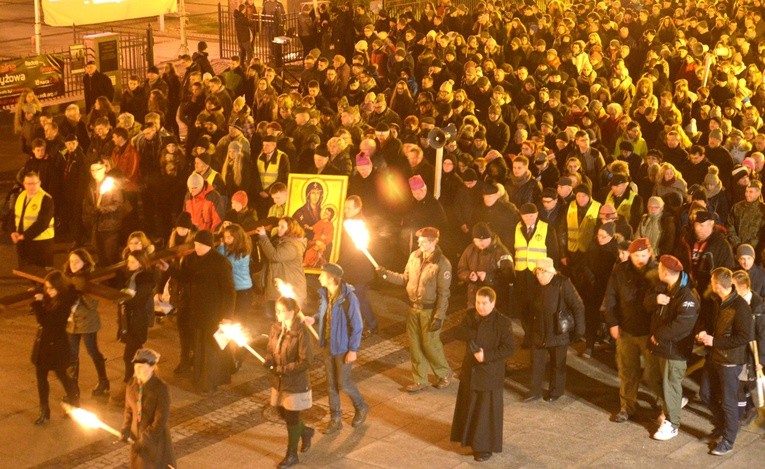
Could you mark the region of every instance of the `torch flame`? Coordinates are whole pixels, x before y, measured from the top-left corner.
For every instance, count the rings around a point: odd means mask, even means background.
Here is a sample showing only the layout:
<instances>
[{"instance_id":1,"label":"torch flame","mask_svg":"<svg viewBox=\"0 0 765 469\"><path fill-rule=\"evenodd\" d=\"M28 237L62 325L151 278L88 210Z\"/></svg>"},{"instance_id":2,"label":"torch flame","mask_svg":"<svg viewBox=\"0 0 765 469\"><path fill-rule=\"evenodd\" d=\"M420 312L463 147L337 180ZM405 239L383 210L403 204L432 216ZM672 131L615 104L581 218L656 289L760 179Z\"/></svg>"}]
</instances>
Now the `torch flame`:
<instances>
[{"instance_id":1,"label":"torch flame","mask_svg":"<svg viewBox=\"0 0 765 469\"><path fill-rule=\"evenodd\" d=\"M100 428L103 424L98 418L95 414L84 409L80 408L73 408L69 413L73 420L82 425L91 428Z\"/></svg>"},{"instance_id":2,"label":"torch flame","mask_svg":"<svg viewBox=\"0 0 765 469\"><path fill-rule=\"evenodd\" d=\"M299 299L294 288L292 285L278 278L274 280L280 295L285 298L290 298L295 300Z\"/></svg>"},{"instance_id":3,"label":"torch flame","mask_svg":"<svg viewBox=\"0 0 765 469\"><path fill-rule=\"evenodd\" d=\"M110 191L114 188L115 184L115 180L111 177L106 177L103 181L98 192L102 195Z\"/></svg>"},{"instance_id":4,"label":"torch flame","mask_svg":"<svg viewBox=\"0 0 765 469\"><path fill-rule=\"evenodd\" d=\"M228 338L241 347L249 343L249 338L247 334L242 327L243 326L239 323L222 322L220 325L220 329L224 334Z\"/></svg>"},{"instance_id":5,"label":"torch flame","mask_svg":"<svg viewBox=\"0 0 765 469\"><path fill-rule=\"evenodd\" d=\"M84 409L75 407L65 403L61 403L68 415L76 422L81 425L90 428L104 430L113 435L118 437L122 437L119 431L101 421L95 414Z\"/></svg>"},{"instance_id":6,"label":"torch flame","mask_svg":"<svg viewBox=\"0 0 765 469\"><path fill-rule=\"evenodd\" d=\"M362 220L354 219L348 219L344 221L343 225L345 229L358 249L364 250L368 248L369 240L369 231Z\"/></svg>"}]
</instances>

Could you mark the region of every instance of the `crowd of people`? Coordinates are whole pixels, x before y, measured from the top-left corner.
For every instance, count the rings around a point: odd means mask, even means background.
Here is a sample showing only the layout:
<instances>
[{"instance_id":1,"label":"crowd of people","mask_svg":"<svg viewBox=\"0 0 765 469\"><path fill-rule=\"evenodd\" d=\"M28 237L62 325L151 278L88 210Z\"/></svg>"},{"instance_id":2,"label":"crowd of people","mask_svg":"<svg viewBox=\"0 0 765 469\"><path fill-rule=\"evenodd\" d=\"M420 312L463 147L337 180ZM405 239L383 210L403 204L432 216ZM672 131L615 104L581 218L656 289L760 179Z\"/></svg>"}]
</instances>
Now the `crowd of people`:
<instances>
[{"instance_id":1,"label":"crowd of people","mask_svg":"<svg viewBox=\"0 0 765 469\"><path fill-rule=\"evenodd\" d=\"M313 432L298 415L312 403L306 369L313 352L301 324L319 324L319 347L326 350L332 412L329 433L343 428L337 391L348 391L356 410L353 426L364 422L369 408L349 377L361 340L377 332L377 323L366 293L375 277L407 287L413 378L407 392L426 390L431 368L438 388L450 386L452 372L439 337L453 288L467 287L467 313L458 335L467 342L452 438L472 447L479 462L501 450L501 366L514 349L505 314L519 319L524 332L522 346L532 350L532 378L527 403L540 399L549 355L550 386L544 400L553 402L564 394L567 350L572 341L585 340L582 358L591 359L599 342L615 344L621 403L612 420L624 423L637 412L637 390L643 378L661 411L654 439L667 440L678 434L687 364L704 358L699 398L712 409L716 456L731 452L738 429L756 416L751 383L765 356L764 271L765 89L765 8L760 0L606 1L482 2L473 6L442 0L394 15L345 2L301 11L299 36L305 47L304 67L295 88L247 47L216 75L202 41L193 56L182 56L183 76L170 63L149 69L146 77L131 76L119 97L93 62L86 65L85 114L73 103L58 123L29 90L21 95L14 124L29 159L21 170L10 229L22 265L52 266L54 238L71 239L76 247L87 247L101 268L126 258L125 290L134 299L124 315L126 387L132 378L131 359L146 341L146 272L154 270L155 290L177 309L182 360L176 371L194 371L194 382L206 393L227 382L240 360L219 350L211 335L223 317L247 318L254 297L277 322L270 334L268 365L274 373L272 404L279 407L289 427L289 450L280 468L297 463L297 441L307 451ZM347 175L349 192L342 218L365 220L372 234L371 252L388 268L373 269L344 232L337 264L322 261L321 313L305 320L297 313L308 295L303 264L315 227L285 212L289 174ZM194 240L195 254L154 268L148 260L150 245L171 246ZM95 324L72 332L72 351L76 357L81 334L98 370L102 358L95 345ZM92 268L87 250L72 252L67 277ZM79 392L57 362L53 366L74 401ZM47 415L47 382L38 371L43 424ZM431 131L448 128L441 161ZM276 280L295 286L297 303L281 296ZM77 311L95 308L80 294ZM109 389L99 378L96 396ZM65 288L56 278L51 291ZM248 13L249 0L237 12Z\"/></svg>"}]
</instances>

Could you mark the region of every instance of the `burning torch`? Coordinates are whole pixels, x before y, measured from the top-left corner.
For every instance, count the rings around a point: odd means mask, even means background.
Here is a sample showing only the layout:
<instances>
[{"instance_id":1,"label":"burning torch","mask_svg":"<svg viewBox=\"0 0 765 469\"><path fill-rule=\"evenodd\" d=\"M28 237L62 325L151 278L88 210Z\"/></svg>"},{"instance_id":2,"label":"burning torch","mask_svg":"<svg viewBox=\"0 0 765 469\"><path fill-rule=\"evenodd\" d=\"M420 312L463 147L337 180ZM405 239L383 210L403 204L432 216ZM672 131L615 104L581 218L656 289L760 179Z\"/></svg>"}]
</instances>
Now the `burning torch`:
<instances>
[{"instance_id":1,"label":"burning torch","mask_svg":"<svg viewBox=\"0 0 765 469\"><path fill-rule=\"evenodd\" d=\"M346 219L343 224L344 228L348 233L355 245L367 258L376 270L379 266L368 250L369 238L369 232L362 220L354 219Z\"/></svg>"},{"instance_id":2,"label":"burning torch","mask_svg":"<svg viewBox=\"0 0 765 469\"><path fill-rule=\"evenodd\" d=\"M83 426L88 428L101 429L119 438L122 438L121 433L116 429L104 423L93 413L81 408L75 407L66 403L61 403L65 411L74 421ZM128 439L128 443L132 443L133 439Z\"/></svg>"},{"instance_id":3,"label":"burning torch","mask_svg":"<svg viewBox=\"0 0 765 469\"><path fill-rule=\"evenodd\" d=\"M99 194L96 206L100 206L102 199L103 195L110 191L115 187L115 183L114 178L110 177L106 177L101 184L99 190Z\"/></svg>"},{"instance_id":4,"label":"burning torch","mask_svg":"<svg viewBox=\"0 0 765 469\"><path fill-rule=\"evenodd\" d=\"M225 320L220 323L219 328L213 336L221 349L221 350L225 349L229 342L233 342L237 345L246 349L260 361L265 364L265 359L255 350L248 344L249 340L248 334L244 330L240 323L235 323Z\"/></svg>"},{"instance_id":5,"label":"burning torch","mask_svg":"<svg viewBox=\"0 0 765 469\"><path fill-rule=\"evenodd\" d=\"M290 284L278 278L274 280L281 297L290 298L297 300L298 298L293 286ZM317 332L313 326L303 323L308 328L310 333L318 342L319 336ZM306 318L302 311L297 314L300 319L303 320Z\"/></svg>"}]
</instances>

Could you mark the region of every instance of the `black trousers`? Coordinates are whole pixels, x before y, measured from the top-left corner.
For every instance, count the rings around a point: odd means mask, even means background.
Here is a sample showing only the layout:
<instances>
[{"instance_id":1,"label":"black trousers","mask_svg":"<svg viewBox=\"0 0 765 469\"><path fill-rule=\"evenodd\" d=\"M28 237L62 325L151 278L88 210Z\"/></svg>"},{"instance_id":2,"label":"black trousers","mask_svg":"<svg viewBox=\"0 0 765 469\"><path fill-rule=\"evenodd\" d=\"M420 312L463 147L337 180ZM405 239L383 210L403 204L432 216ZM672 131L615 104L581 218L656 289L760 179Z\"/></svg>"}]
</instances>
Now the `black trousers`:
<instances>
[{"instance_id":1,"label":"black trousers","mask_svg":"<svg viewBox=\"0 0 765 469\"><path fill-rule=\"evenodd\" d=\"M50 386L47 378L50 370L46 367L37 366L36 369L37 384L39 400L41 409L46 411L49 410L49 400ZM65 365L53 370L66 391L68 397L73 401L76 399L77 395L75 384L69 375L67 374Z\"/></svg>"},{"instance_id":2,"label":"black trousers","mask_svg":"<svg viewBox=\"0 0 765 469\"><path fill-rule=\"evenodd\" d=\"M545 348L533 346L531 350L531 362L532 373L530 391L531 395L541 395L542 389L542 384L546 368L546 364L548 356L550 361L549 384L549 395L552 397L558 397L563 395L565 391L566 369L566 361L568 344L559 346Z\"/></svg>"},{"instance_id":3,"label":"black trousers","mask_svg":"<svg viewBox=\"0 0 765 469\"><path fill-rule=\"evenodd\" d=\"M24 267L30 265L34 265L44 267L49 267L53 266L54 247L54 239L42 240L28 240L24 239L16 244L18 260L18 267Z\"/></svg>"},{"instance_id":4,"label":"black trousers","mask_svg":"<svg viewBox=\"0 0 765 469\"><path fill-rule=\"evenodd\" d=\"M123 355L123 360L125 365L125 369L124 382L127 383L131 380L134 374L134 367L132 361L134 357L136 351L143 347L144 342L138 342L136 339L128 338L126 343Z\"/></svg>"},{"instance_id":5,"label":"black trousers","mask_svg":"<svg viewBox=\"0 0 765 469\"><path fill-rule=\"evenodd\" d=\"M190 367L194 364L192 359L194 343L194 330L190 312L187 307L177 308L177 324L180 346L180 359L179 361L182 368L186 367Z\"/></svg>"}]
</instances>

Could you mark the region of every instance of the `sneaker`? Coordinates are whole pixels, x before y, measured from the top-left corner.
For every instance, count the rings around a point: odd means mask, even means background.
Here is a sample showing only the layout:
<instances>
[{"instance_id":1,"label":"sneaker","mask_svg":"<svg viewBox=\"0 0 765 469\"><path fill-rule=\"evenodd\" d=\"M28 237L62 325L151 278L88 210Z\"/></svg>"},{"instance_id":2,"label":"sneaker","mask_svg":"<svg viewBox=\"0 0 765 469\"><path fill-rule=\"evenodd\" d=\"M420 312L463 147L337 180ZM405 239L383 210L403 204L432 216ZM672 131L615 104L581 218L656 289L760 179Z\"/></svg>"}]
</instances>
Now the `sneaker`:
<instances>
[{"instance_id":1,"label":"sneaker","mask_svg":"<svg viewBox=\"0 0 765 469\"><path fill-rule=\"evenodd\" d=\"M733 449L733 445L723 438L711 452L710 454L718 456L722 456L730 453Z\"/></svg>"},{"instance_id":2,"label":"sneaker","mask_svg":"<svg viewBox=\"0 0 765 469\"><path fill-rule=\"evenodd\" d=\"M678 429L673 427L673 425L668 420L664 420L657 431L653 435L653 439L661 441L669 440L673 438L678 435Z\"/></svg>"},{"instance_id":3,"label":"sneaker","mask_svg":"<svg viewBox=\"0 0 765 469\"><path fill-rule=\"evenodd\" d=\"M686 407L689 402L689 400L687 397L683 396L681 400L681 409Z\"/></svg>"},{"instance_id":4,"label":"sneaker","mask_svg":"<svg viewBox=\"0 0 765 469\"><path fill-rule=\"evenodd\" d=\"M622 423L625 422L630 419L630 414L629 414L624 410L619 411L614 417L614 422L618 423Z\"/></svg>"},{"instance_id":5,"label":"sneaker","mask_svg":"<svg viewBox=\"0 0 765 469\"><path fill-rule=\"evenodd\" d=\"M447 375L442 378L439 379L435 386L438 389L443 389L448 387L451 383L452 375L452 371L450 370L447 374Z\"/></svg>"},{"instance_id":6,"label":"sneaker","mask_svg":"<svg viewBox=\"0 0 765 469\"><path fill-rule=\"evenodd\" d=\"M423 390L427 387L427 385L422 383L413 383L411 384L410 384L405 387L405 391L409 393L415 393L419 392Z\"/></svg>"},{"instance_id":7,"label":"sneaker","mask_svg":"<svg viewBox=\"0 0 765 469\"><path fill-rule=\"evenodd\" d=\"M367 329L363 330L362 335L362 339L366 339L377 333L377 329L376 328L374 329Z\"/></svg>"},{"instance_id":8,"label":"sneaker","mask_svg":"<svg viewBox=\"0 0 765 469\"><path fill-rule=\"evenodd\" d=\"M592 358L593 350L590 348L586 348L582 354L581 357L585 359L589 359Z\"/></svg>"}]
</instances>

